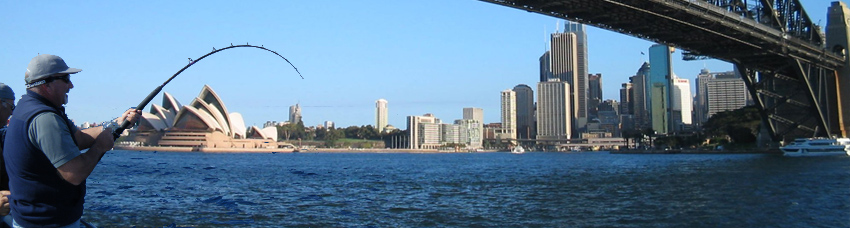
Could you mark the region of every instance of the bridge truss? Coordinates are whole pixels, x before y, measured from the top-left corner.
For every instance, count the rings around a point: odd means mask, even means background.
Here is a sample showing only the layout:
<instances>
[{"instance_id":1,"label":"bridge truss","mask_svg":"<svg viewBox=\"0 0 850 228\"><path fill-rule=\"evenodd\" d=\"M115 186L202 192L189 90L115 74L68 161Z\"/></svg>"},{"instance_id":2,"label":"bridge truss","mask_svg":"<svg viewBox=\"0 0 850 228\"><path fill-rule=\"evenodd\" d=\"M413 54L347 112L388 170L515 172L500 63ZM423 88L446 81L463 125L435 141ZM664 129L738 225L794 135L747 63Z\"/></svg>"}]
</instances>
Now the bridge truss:
<instances>
[{"instance_id":1,"label":"bridge truss","mask_svg":"<svg viewBox=\"0 0 850 228\"><path fill-rule=\"evenodd\" d=\"M685 50L685 59L715 58L735 64L737 72L741 74L759 110L768 134L774 142L792 140L797 137L829 136L843 133L839 131L840 118L837 113L836 69L841 68L844 62L843 56L828 52L823 48L825 39L820 27L811 22L798 0L481 0L488 2L577 22L679 48Z\"/></svg>"}]
</instances>

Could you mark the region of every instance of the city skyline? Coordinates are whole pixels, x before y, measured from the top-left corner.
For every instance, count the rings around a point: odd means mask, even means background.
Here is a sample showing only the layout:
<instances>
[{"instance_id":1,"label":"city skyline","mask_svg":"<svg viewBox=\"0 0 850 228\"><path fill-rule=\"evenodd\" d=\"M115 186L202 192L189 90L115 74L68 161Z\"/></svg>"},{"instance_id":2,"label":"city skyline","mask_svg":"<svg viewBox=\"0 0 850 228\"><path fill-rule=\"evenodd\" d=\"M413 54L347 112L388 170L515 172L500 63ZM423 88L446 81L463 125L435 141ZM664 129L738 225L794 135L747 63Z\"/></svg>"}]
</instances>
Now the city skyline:
<instances>
[{"instance_id":1,"label":"city skyline","mask_svg":"<svg viewBox=\"0 0 850 228\"><path fill-rule=\"evenodd\" d=\"M374 117L373 101L383 97L394 104L388 120L390 125L403 126L406 116L432 113L446 119L460 119L462 107L480 107L487 113L485 123L499 122L499 99L491 94L522 84L534 86L539 79L539 57L546 47L547 36L565 24L563 20L478 1L411 2L376 1L364 2L256 2L252 5L210 0L201 4L188 2L100 3L5 2L0 29L14 35L0 37L6 48L0 55L0 73L18 95L24 94L22 75L27 62L40 52L62 56L70 66L84 70L72 77L75 87L69 94L68 115L78 123L103 121L116 117L128 107L136 105L145 95L188 62L187 58L196 58L215 48L244 43L263 45L286 56L304 74L304 81L284 62L267 53L233 49L208 58L189 69L163 89L178 99L190 99L196 95L194 89L203 84L213 86L232 109L242 112L248 125L260 125L267 121L286 121L289 105L300 104L305 125L314 126L331 120L339 126L368 125ZM648 57L643 55L653 43L628 36L587 26L588 73L605 75L603 99L618 99L618 89ZM718 72L731 70L731 64L715 61L681 61L681 50L673 55L674 71L680 78L693 79L703 67ZM814 22L825 28L827 8L831 1L802 1L803 6ZM59 21L48 18L34 18L30 15L75 12ZM413 38L408 34L428 34Z\"/></svg>"}]
</instances>

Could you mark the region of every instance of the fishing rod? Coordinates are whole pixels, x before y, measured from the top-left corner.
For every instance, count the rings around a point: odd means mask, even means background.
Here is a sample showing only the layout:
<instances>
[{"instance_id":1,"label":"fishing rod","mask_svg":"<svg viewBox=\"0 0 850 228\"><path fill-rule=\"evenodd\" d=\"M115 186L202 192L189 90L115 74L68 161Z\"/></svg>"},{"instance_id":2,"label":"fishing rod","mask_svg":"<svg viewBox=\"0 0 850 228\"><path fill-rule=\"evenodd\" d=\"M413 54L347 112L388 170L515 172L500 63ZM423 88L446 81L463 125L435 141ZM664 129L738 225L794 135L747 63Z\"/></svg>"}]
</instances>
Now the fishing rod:
<instances>
[{"instance_id":1,"label":"fishing rod","mask_svg":"<svg viewBox=\"0 0 850 228\"><path fill-rule=\"evenodd\" d=\"M267 49L262 46L256 46L247 44L243 45L233 45L231 42L231 46L225 48L219 49L215 49L213 46L213 51L204 55L194 61L189 57L190 63L188 64L177 72L162 84L155 89L140 103L134 108L138 110L143 110L150 101L157 95L161 92L162 88L177 76L185 70L199 61L211 55L227 49L242 47L251 47L260 49L268 51L275 54L283 59L292 66L302 79L304 79L303 77L296 67L287 59L278 53L272 50ZM115 129L112 133L113 137L117 140L123 132L134 124L129 121L124 121L121 126Z\"/></svg>"}]
</instances>

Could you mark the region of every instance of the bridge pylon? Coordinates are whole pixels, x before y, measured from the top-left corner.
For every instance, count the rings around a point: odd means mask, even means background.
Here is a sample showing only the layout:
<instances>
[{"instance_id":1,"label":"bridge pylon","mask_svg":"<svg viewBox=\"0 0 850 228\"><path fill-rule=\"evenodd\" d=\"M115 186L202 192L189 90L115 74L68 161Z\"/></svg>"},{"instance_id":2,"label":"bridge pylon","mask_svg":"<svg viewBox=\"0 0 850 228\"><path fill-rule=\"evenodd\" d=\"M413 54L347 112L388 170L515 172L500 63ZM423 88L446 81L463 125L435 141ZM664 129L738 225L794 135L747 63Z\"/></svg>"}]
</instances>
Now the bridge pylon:
<instances>
[{"instance_id":1,"label":"bridge pylon","mask_svg":"<svg viewBox=\"0 0 850 228\"><path fill-rule=\"evenodd\" d=\"M847 21L850 15L850 11L844 2L835 1L829 8L827 16L826 41L826 49L844 58L844 65L833 72L834 82L834 92L836 99L836 117L834 121L838 131L836 135L844 137L850 137L850 110L846 110L850 107L850 61L847 57L847 48L850 44L850 25Z\"/></svg>"}]
</instances>

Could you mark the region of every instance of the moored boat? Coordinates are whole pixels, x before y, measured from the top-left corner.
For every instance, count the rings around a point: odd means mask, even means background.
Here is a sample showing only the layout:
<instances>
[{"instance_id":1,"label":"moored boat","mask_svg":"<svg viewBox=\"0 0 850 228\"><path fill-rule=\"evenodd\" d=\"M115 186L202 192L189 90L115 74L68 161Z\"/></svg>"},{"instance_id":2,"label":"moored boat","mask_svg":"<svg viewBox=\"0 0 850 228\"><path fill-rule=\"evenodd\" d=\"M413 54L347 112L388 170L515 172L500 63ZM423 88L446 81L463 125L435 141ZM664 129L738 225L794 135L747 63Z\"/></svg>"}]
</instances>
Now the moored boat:
<instances>
[{"instance_id":1,"label":"moored boat","mask_svg":"<svg viewBox=\"0 0 850 228\"><path fill-rule=\"evenodd\" d=\"M799 156L832 156L839 155L850 156L850 139L846 138L799 138L790 144L780 148L782 151L784 156L798 157Z\"/></svg>"}]
</instances>

